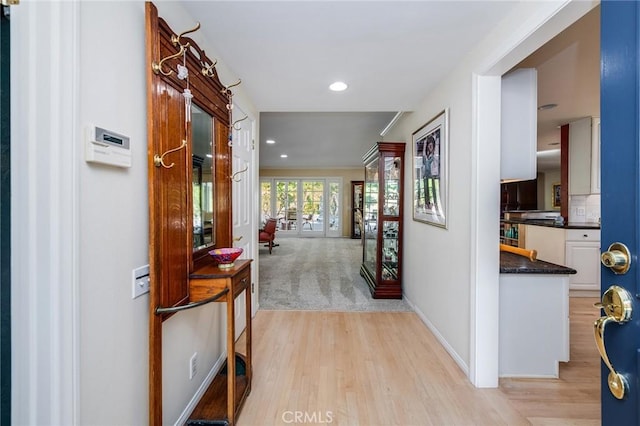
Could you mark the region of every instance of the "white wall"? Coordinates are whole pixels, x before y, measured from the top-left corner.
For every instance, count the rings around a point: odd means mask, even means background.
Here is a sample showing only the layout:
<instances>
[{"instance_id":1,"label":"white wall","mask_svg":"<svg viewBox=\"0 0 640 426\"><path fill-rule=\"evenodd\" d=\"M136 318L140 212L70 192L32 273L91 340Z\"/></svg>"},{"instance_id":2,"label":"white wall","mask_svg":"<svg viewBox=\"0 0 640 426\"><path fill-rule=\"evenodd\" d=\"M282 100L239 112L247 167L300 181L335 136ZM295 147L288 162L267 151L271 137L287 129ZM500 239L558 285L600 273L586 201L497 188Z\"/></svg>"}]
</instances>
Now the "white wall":
<instances>
[{"instance_id":1,"label":"white wall","mask_svg":"<svg viewBox=\"0 0 640 426\"><path fill-rule=\"evenodd\" d=\"M542 192L543 200L543 204L539 205L539 209L544 210L558 210L561 208L557 207L558 208L553 207L553 184L559 184L561 179L560 170L555 170L553 171L549 171L542 174L543 178L543 188L537 189Z\"/></svg>"},{"instance_id":2,"label":"white wall","mask_svg":"<svg viewBox=\"0 0 640 426\"><path fill-rule=\"evenodd\" d=\"M80 168L81 230L80 283L92 283L81 287L81 424L146 424L148 417L148 294L131 301L131 269L148 263L148 231L145 36L144 2L120 2L115 9L112 2L94 2L81 5L81 73L80 124L91 123L131 136L134 161L132 169L115 169L82 163ZM224 349L225 312L223 304L211 304L206 306L174 315L163 324L163 423L168 424L176 421ZM197 20L191 17L175 2L158 2L158 14L177 32L192 28ZM194 352L198 352L198 373L192 381L188 375L189 361ZM204 40L196 32L193 37L210 56L214 53ZM118 31L112 31L113 22L117 22ZM106 306L116 307L116 311L105 310ZM236 77L228 77L227 83L234 82ZM224 69L219 57L218 70Z\"/></svg>"},{"instance_id":3,"label":"white wall","mask_svg":"<svg viewBox=\"0 0 640 426\"><path fill-rule=\"evenodd\" d=\"M145 77L144 8L142 3L124 2L116 8L105 2L80 4L80 87L78 132L89 123L129 136L132 150L132 168L124 169L91 164L82 161L82 147L79 145L80 225L79 257L80 299L80 423L106 424L145 423L148 417L143 407L148 404L148 295L131 300L131 270L148 263L148 246ZM114 21L118 23L118 31L111 30Z\"/></svg>"},{"instance_id":4,"label":"white wall","mask_svg":"<svg viewBox=\"0 0 640 426\"><path fill-rule=\"evenodd\" d=\"M495 363L497 359L497 314L494 309L487 309L487 302L497 305L498 267L499 175L492 169L499 168L500 145L487 136L495 133L495 123L484 123L480 87L491 87L474 83L477 75L500 76L594 6L595 2L559 2L524 2L464 59L445 81L438 85L411 114L406 114L387 137L394 140L405 140L408 144L406 163L409 168L405 182L404 274L403 283L405 295L459 365L477 386L497 386ZM445 108L449 108L450 158L448 221L448 230L413 221L411 192L412 178L412 133ZM490 374L483 379L483 370L490 370Z\"/></svg>"},{"instance_id":5,"label":"white wall","mask_svg":"<svg viewBox=\"0 0 640 426\"><path fill-rule=\"evenodd\" d=\"M12 143L15 147L12 171L15 192L25 195L11 204L16 226L29 231L11 236L14 261L12 326L17 337L13 345L13 405L15 423L42 424L142 425L148 423L148 295L131 300L131 269L148 263L148 228L145 39L145 17L143 1L99 2L28 2L12 11L12 41L15 45L15 87ZM224 308L217 303L172 316L163 326L164 423L172 425L178 418L223 350ZM83 146L85 126L90 123L130 136L133 161L132 168L124 169L85 163ZM176 32L194 26L196 20L186 14L178 2L158 2L159 13ZM257 118L257 112L240 88L234 91L244 110ZM198 374L194 380L188 380L189 357L198 351ZM217 68L228 82L237 80L219 61ZM216 53L196 33L192 36L212 57Z\"/></svg>"},{"instance_id":6,"label":"white wall","mask_svg":"<svg viewBox=\"0 0 640 426\"><path fill-rule=\"evenodd\" d=\"M405 295L426 318L466 365L469 359L470 254L471 166L471 104L472 80L470 72L458 72L430 94L428 98L412 114L405 114L400 125L389 137L394 140L403 140L407 142L405 193L403 283ZM412 174L413 170L412 133L434 117L445 108L449 108L449 185L447 218L448 230L414 221L412 217Z\"/></svg>"}]
</instances>

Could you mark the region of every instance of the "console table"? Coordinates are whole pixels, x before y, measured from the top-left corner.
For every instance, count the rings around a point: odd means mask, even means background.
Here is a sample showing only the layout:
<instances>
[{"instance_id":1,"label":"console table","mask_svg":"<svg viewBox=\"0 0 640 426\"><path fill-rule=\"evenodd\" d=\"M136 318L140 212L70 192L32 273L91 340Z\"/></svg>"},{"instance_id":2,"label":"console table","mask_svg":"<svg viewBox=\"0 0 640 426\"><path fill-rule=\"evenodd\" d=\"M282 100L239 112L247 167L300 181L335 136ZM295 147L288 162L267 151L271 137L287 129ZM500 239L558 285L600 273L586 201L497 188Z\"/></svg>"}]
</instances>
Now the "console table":
<instances>
[{"instance_id":1,"label":"console table","mask_svg":"<svg viewBox=\"0 0 640 426\"><path fill-rule=\"evenodd\" d=\"M217 302L225 302L227 310L227 360L212 382L189 418L186 425L223 424L234 425L235 421L244 402L250 391L252 371L251 344L251 293L250 289L251 275L251 260L236 260L234 267L227 269L222 269L214 265L208 265L195 271L190 275L189 284L190 302L195 303L208 299L226 290L224 297L218 299ZM236 352L235 329L235 299L245 290L246 327L245 331L246 353L243 355Z\"/></svg>"}]
</instances>

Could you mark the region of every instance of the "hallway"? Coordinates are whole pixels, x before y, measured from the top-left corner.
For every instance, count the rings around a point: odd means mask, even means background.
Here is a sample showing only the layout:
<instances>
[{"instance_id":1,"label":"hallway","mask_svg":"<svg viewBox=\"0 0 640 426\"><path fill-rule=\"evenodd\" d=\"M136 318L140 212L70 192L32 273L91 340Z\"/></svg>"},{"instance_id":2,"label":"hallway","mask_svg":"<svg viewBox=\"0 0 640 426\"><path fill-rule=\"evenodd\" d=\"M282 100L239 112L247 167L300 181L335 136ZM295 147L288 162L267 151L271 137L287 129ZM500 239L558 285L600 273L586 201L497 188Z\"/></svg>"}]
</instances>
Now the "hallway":
<instances>
[{"instance_id":1,"label":"hallway","mask_svg":"<svg viewBox=\"0 0 640 426\"><path fill-rule=\"evenodd\" d=\"M279 237L276 232L276 240L279 245L269 254L268 249L261 245L259 253L259 291L260 309L279 310L332 311L350 312L359 311L413 311L405 301L396 299L372 299L369 286L359 273L362 260L362 240L345 238L319 238Z\"/></svg>"},{"instance_id":2,"label":"hallway","mask_svg":"<svg viewBox=\"0 0 640 426\"><path fill-rule=\"evenodd\" d=\"M239 426L290 424L296 415L312 424L324 423L362 425L565 425L569 424L600 425L599 394L599 360L592 335L592 325L599 312L592 307L594 298L571 298L571 362L561 367L561 376L559 380L502 379L500 389L475 389L416 314L397 312L362 313L358 312L260 311L254 319L254 375L252 389L239 418Z\"/></svg>"}]
</instances>

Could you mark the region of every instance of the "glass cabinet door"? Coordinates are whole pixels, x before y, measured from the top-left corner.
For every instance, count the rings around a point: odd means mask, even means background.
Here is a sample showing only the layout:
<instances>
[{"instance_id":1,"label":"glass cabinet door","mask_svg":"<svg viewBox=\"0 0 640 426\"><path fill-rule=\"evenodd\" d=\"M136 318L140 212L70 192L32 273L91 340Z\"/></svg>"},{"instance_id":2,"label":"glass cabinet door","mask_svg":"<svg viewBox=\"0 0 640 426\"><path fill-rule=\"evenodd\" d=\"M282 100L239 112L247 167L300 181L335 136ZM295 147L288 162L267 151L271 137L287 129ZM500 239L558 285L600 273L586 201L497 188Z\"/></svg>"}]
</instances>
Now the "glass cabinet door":
<instances>
[{"instance_id":1,"label":"glass cabinet door","mask_svg":"<svg viewBox=\"0 0 640 426\"><path fill-rule=\"evenodd\" d=\"M369 267L371 271L375 271L377 262L377 242L378 190L378 171L377 160L372 162L365 167L364 199L363 212L364 248L364 263Z\"/></svg>"},{"instance_id":2,"label":"glass cabinet door","mask_svg":"<svg viewBox=\"0 0 640 426\"><path fill-rule=\"evenodd\" d=\"M401 181L400 183L400 174L402 158L400 157L384 157L384 203L383 205L384 215L389 216L399 216L399 198Z\"/></svg>"},{"instance_id":3,"label":"glass cabinet door","mask_svg":"<svg viewBox=\"0 0 640 426\"><path fill-rule=\"evenodd\" d=\"M381 272L382 280L394 280L398 279L398 231L399 223L396 221L384 221L383 224L382 235L383 239L382 256L382 270Z\"/></svg>"}]
</instances>

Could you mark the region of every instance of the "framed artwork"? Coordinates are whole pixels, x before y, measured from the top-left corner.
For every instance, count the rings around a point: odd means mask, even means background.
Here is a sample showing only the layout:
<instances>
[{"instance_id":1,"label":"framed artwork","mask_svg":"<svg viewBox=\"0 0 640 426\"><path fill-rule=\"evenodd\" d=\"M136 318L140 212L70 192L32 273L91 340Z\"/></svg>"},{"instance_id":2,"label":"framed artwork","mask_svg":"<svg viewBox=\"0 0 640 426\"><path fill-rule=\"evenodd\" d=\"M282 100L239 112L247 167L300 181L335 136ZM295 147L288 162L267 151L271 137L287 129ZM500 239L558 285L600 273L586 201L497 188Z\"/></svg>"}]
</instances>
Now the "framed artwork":
<instances>
[{"instance_id":1,"label":"framed artwork","mask_svg":"<svg viewBox=\"0 0 640 426\"><path fill-rule=\"evenodd\" d=\"M413 155L413 220L447 229L448 197L448 167L449 163L448 154L449 137L448 132L448 109L445 109L412 134Z\"/></svg>"},{"instance_id":2,"label":"framed artwork","mask_svg":"<svg viewBox=\"0 0 640 426\"><path fill-rule=\"evenodd\" d=\"M561 185L558 183L552 185L552 206L555 208L560 208L561 206Z\"/></svg>"}]
</instances>

